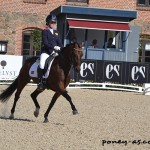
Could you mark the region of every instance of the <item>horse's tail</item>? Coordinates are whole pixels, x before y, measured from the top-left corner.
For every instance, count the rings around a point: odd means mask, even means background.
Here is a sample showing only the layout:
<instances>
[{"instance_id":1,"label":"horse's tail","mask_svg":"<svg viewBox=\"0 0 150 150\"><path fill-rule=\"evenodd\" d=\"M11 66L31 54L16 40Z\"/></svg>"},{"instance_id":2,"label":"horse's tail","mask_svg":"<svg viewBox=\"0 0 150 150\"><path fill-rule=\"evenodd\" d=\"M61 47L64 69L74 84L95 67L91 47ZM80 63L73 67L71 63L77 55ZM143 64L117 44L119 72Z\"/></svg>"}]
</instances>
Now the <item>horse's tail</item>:
<instances>
[{"instance_id":1,"label":"horse's tail","mask_svg":"<svg viewBox=\"0 0 150 150\"><path fill-rule=\"evenodd\" d=\"M2 103L7 102L10 97L14 92L17 88L18 82L18 78L16 78L14 82L6 89L0 94L0 100Z\"/></svg>"}]
</instances>

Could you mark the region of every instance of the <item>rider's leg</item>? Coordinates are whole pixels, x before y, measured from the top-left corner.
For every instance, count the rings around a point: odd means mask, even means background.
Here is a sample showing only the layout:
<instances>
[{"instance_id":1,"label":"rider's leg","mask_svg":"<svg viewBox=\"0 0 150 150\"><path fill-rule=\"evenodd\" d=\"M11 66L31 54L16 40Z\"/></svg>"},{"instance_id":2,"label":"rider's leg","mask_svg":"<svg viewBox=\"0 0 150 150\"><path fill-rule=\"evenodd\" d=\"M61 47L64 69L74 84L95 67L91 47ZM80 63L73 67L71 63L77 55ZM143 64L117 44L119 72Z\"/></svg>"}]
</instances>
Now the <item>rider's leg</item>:
<instances>
[{"instance_id":1,"label":"rider's leg","mask_svg":"<svg viewBox=\"0 0 150 150\"><path fill-rule=\"evenodd\" d=\"M38 78L40 79L40 83L38 84L38 88L39 90L43 90L44 88L43 81L44 79L43 78L44 68L46 59L50 56L49 55L45 53L42 53L40 57L40 63L38 73Z\"/></svg>"}]
</instances>

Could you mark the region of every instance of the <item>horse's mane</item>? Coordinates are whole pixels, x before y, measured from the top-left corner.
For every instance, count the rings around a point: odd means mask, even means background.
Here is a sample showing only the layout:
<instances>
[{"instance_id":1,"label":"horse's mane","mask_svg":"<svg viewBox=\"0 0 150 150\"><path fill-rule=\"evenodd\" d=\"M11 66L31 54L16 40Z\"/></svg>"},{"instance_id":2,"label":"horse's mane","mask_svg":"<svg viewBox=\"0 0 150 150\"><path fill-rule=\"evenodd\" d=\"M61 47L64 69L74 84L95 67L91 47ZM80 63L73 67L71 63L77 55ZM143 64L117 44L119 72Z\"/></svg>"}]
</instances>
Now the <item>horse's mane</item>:
<instances>
[{"instance_id":1,"label":"horse's mane","mask_svg":"<svg viewBox=\"0 0 150 150\"><path fill-rule=\"evenodd\" d=\"M78 42L74 42L74 43L67 44L66 47L66 48L72 45L73 45L77 44L80 49L80 44ZM65 48L65 47L64 46L64 48Z\"/></svg>"},{"instance_id":2,"label":"horse's mane","mask_svg":"<svg viewBox=\"0 0 150 150\"><path fill-rule=\"evenodd\" d=\"M75 47L76 43L77 44L79 48L81 46L76 42L73 43L67 44L66 46L62 48L63 49L59 52L59 56L56 58L60 59L58 58L63 59L67 56L68 57L70 53L69 54L69 49L71 52L72 48L69 47Z\"/></svg>"}]
</instances>

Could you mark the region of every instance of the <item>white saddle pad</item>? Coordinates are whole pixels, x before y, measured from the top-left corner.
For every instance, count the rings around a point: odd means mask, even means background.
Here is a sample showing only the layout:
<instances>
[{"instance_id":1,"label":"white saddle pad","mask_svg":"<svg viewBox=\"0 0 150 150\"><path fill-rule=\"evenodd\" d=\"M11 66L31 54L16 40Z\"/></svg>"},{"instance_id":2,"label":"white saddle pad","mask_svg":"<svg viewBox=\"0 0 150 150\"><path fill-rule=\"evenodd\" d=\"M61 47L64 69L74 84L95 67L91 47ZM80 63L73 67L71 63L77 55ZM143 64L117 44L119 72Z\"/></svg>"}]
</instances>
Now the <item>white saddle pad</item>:
<instances>
[{"instance_id":1,"label":"white saddle pad","mask_svg":"<svg viewBox=\"0 0 150 150\"><path fill-rule=\"evenodd\" d=\"M39 59L36 60L36 61L31 67L29 71L30 78L31 77L36 77L37 79L38 76L37 69L39 65ZM46 73L45 74L43 77L44 78L48 78L50 72L51 66L54 60L54 57L51 61Z\"/></svg>"}]
</instances>

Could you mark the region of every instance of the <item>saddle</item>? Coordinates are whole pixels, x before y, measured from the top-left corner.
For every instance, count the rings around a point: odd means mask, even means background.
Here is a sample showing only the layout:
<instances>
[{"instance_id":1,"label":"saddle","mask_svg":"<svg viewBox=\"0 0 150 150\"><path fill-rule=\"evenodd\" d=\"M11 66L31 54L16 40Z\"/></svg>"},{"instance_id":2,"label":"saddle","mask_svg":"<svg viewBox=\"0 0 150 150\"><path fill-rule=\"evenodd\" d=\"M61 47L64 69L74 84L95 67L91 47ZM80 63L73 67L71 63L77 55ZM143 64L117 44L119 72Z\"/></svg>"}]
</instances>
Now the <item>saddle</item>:
<instances>
[{"instance_id":1,"label":"saddle","mask_svg":"<svg viewBox=\"0 0 150 150\"><path fill-rule=\"evenodd\" d=\"M46 59L44 69L44 75L46 73L49 67L51 62L55 57L54 55L51 55Z\"/></svg>"},{"instance_id":2,"label":"saddle","mask_svg":"<svg viewBox=\"0 0 150 150\"><path fill-rule=\"evenodd\" d=\"M55 57L57 57L55 55L51 55L46 59L45 64L44 70L44 74L43 78L48 78L50 72L51 66L53 62ZM29 74L31 77L36 77L37 79L38 75L38 71L40 60L39 62L40 58L38 58L34 64L30 67Z\"/></svg>"}]
</instances>

